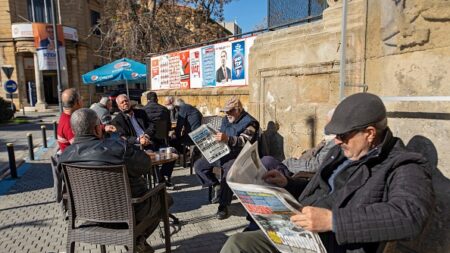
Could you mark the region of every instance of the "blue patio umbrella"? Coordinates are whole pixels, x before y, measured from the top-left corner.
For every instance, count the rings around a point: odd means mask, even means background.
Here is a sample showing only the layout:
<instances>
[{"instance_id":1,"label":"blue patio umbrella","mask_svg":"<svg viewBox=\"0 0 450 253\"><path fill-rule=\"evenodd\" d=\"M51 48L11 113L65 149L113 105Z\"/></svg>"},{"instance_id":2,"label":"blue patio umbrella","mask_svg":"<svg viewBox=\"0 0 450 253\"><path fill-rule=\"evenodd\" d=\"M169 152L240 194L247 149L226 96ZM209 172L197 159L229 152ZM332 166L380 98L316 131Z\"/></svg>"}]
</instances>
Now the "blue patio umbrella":
<instances>
[{"instance_id":1,"label":"blue patio umbrella","mask_svg":"<svg viewBox=\"0 0 450 253\"><path fill-rule=\"evenodd\" d=\"M83 83L87 85L92 84L99 86L104 86L115 85L120 84L124 82L126 83L127 93L129 96L128 85L130 83L134 83L141 82L146 80L147 73L147 69L145 64L140 63L127 58L122 58L82 75Z\"/></svg>"}]
</instances>

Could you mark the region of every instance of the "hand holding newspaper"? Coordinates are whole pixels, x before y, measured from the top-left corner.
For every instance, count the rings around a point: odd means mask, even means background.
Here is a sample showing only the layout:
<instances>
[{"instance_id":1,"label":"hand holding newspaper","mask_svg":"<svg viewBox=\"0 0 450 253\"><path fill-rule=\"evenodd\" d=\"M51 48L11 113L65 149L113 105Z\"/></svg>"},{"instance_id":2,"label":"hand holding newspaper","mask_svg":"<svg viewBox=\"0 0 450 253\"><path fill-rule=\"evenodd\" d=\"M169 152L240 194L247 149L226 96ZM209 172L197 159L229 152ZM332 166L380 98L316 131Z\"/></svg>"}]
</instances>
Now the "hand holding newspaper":
<instances>
[{"instance_id":1,"label":"hand holding newspaper","mask_svg":"<svg viewBox=\"0 0 450 253\"><path fill-rule=\"evenodd\" d=\"M247 143L242 150L236 159L227 175L226 179L229 186L237 196L247 211L257 223L268 238L279 251L285 253L291 252L300 253L327 253L323 245L318 234L307 231L302 228L297 226L290 221L291 216L299 213L302 206L293 196L284 189L267 184L262 177L267 171L259 158L257 143L252 144Z\"/></svg>"},{"instance_id":2,"label":"hand holding newspaper","mask_svg":"<svg viewBox=\"0 0 450 253\"><path fill-rule=\"evenodd\" d=\"M214 135L219 132L205 123L190 133L189 134L190 137L206 159L209 163L213 163L229 153L230 149L226 143L215 141Z\"/></svg>"}]
</instances>

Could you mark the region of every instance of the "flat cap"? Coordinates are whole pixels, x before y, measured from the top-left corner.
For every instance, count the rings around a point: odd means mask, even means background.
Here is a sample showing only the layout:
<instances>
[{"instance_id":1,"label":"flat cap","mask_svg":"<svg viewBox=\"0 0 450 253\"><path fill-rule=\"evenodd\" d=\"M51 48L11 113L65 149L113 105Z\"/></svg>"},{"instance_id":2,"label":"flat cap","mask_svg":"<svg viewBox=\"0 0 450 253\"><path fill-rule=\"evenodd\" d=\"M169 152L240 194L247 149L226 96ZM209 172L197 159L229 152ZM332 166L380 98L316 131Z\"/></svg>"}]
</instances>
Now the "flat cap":
<instances>
[{"instance_id":1,"label":"flat cap","mask_svg":"<svg viewBox=\"0 0 450 253\"><path fill-rule=\"evenodd\" d=\"M381 99L376 95L368 93L356 93L346 98L337 106L330 122L325 127L325 134L341 134L366 127L374 123L376 123L386 118L386 109Z\"/></svg>"},{"instance_id":2,"label":"flat cap","mask_svg":"<svg viewBox=\"0 0 450 253\"><path fill-rule=\"evenodd\" d=\"M242 105L239 99L235 96L234 96L228 100L225 104L225 106L219 111L223 112L227 112L235 108L242 108Z\"/></svg>"}]
</instances>

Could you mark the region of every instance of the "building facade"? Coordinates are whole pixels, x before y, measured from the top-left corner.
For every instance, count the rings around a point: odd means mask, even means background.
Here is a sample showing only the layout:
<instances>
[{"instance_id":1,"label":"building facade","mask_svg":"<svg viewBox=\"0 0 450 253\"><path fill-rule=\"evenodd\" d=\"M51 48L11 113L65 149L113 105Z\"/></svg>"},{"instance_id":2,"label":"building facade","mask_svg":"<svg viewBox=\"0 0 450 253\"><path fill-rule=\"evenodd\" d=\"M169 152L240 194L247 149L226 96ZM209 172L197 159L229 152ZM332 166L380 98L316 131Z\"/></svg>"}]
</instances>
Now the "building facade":
<instances>
[{"instance_id":1,"label":"building facade","mask_svg":"<svg viewBox=\"0 0 450 253\"><path fill-rule=\"evenodd\" d=\"M38 111L44 111L53 105L58 105L57 79L56 70L41 71L38 67L38 60L33 36L32 23L51 23L52 11L50 4L52 0L0 0L0 10L3 14L0 20L0 66L12 66L15 70L10 78L18 83L18 90L12 94L16 108ZM100 41L100 37L94 28L100 16L101 10L100 4L97 0L81 1L63 1L55 0L56 17L57 23L63 25L66 52L65 57L67 65L61 69L61 76L62 90L70 87L77 88L82 95L85 104L95 99L95 87L82 85L81 75L105 63L100 58L95 56L94 50ZM1 72L0 80L1 86L9 78ZM10 96L1 87L0 96L6 98Z\"/></svg>"}]
</instances>

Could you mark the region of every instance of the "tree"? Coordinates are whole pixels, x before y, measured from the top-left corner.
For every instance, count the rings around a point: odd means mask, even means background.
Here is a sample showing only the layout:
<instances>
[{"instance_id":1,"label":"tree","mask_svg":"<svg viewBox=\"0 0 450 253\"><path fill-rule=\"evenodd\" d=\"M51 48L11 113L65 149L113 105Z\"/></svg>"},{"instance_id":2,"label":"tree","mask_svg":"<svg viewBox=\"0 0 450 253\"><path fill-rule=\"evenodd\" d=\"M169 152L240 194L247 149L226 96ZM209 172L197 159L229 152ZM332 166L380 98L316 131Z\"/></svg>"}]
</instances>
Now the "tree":
<instances>
[{"instance_id":1,"label":"tree","mask_svg":"<svg viewBox=\"0 0 450 253\"><path fill-rule=\"evenodd\" d=\"M93 28L100 30L101 42L97 52L98 54L110 60L123 57L128 57L142 61L148 53L156 53L169 50L175 50L181 47L226 36L228 35L220 25L212 20L223 21L223 6L233 0L101 0L103 7L102 17L97 26Z\"/></svg>"}]
</instances>

